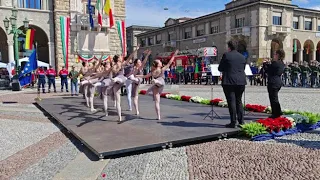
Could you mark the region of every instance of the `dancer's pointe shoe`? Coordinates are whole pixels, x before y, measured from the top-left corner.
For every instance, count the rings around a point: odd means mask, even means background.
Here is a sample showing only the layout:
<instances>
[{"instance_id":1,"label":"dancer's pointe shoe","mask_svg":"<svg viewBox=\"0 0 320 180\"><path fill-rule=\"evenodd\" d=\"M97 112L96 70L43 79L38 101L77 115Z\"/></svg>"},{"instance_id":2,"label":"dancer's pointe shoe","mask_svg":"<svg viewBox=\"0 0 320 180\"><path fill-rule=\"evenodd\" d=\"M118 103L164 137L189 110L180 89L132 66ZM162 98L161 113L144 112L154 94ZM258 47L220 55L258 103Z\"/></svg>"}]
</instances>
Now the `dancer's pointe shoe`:
<instances>
[{"instance_id":1,"label":"dancer's pointe shoe","mask_svg":"<svg viewBox=\"0 0 320 180\"><path fill-rule=\"evenodd\" d=\"M157 119L157 120L161 120L161 119L160 115Z\"/></svg>"},{"instance_id":2,"label":"dancer's pointe shoe","mask_svg":"<svg viewBox=\"0 0 320 180\"><path fill-rule=\"evenodd\" d=\"M139 111L138 112L137 110L136 115L139 116Z\"/></svg>"},{"instance_id":3,"label":"dancer's pointe shoe","mask_svg":"<svg viewBox=\"0 0 320 180\"><path fill-rule=\"evenodd\" d=\"M108 116L108 112L106 112L105 114L106 118Z\"/></svg>"},{"instance_id":4,"label":"dancer's pointe shoe","mask_svg":"<svg viewBox=\"0 0 320 180\"><path fill-rule=\"evenodd\" d=\"M123 123L122 119L120 118L117 123L119 124Z\"/></svg>"},{"instance_id":5,"label":"dancer's pointe shoe","mask_svg":"<svg viewBox=\"0 0 320 180\"><path fill-rule=\"evenodd\" d=\"M97 112L97 110L95 109L91 109L91 112Z\"/></svg>"},{"instance_id":6,"label":"dancer's pointe shoe","mask_svg":"<svg viewBox=\"0 0 320 180\"><path fill-rule=\"evenodd\" d=\"M90 107L89 102L88 104L87 102L87 107L91 108Z\"/></svg>"}]
</instances>

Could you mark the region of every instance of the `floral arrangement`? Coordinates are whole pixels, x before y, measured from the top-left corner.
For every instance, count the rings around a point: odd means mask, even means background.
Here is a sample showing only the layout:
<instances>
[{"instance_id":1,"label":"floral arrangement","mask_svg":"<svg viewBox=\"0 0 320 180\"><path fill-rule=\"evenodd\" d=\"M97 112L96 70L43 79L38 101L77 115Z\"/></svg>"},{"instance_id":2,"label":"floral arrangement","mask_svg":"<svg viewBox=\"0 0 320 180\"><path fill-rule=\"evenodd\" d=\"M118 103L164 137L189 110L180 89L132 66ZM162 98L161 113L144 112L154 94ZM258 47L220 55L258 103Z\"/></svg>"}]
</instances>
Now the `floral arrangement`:
<instances>
[{"instance_id":1,"label":"floral arrangement","mask_svg":"<svg viewBox=\"0 0 320 180\"><path fill-rule=\"evenodd\" d=\"M270 118L257 120L257 123L259 123L266 127L268 132L280 132L280 130L282 130L284 131L293 127L294 121L293 119L293 122L288 119L285 117L279 117L274 119Z\"/></svg>"},{"instance_id":2,"label":"floral arrangement","mask_svg":"<svg viewBox=\"0 0 320 180\"><path fill-rule=\"evenodd\" d=\"M183 95L182 97L181 95L181 100L184 101L189 102L192 97L191 96L187 96Z\"/></svg>"},{"instance_id":3,"label":"floral arrangement","mask_svg":"<svg viewBox=\"0 0 320 180\"><path fill-rule=\"evenodd\" d=\"M262 113L266 111L267 107L268 106L256 105L250 104L246 104L245 107L245 109L249 111Z\"/></svg>"},{"instance_id":4,"label":"floral arrangement","mask_svg":"<svg viewBox=\"0 0 320 180\"><path fill-rule=\"evenodd\" d=\"M241 126L241 130L245 135L250 137L253 141L259 141L271 139L280 136L287 135L300 132L303 132L317 128L320 128L320 114L318 114L307 112L301 112L288 110L284 109L283 112L284 116L274 119L269 118L257 120L256 122L252 122L245 124ZM219 107L228 107L227 102L219 98L214 99L210 100L197 96L194 97L183 95L182 96L174 94L167 93L163 93L159 95L164 98L172 99L182 101L197 103L209 105L212 104ZM251 104L247 104L243 107L248 111L264 113L271 113L272 111L270 106L257 105ZM144 89L139 92L145 96L146 92Z\"/></svg>"},{"instance_id":5,"label":"floral arrangement","mask_svg":"<svg viewBox=\"0 0 320 180\"><path fill-rule=\"evenodd\" d=\"M223 102L223 100L218 98L211 100L210 103L217 106L220 102Z\"/></svg>"}]
</instances>

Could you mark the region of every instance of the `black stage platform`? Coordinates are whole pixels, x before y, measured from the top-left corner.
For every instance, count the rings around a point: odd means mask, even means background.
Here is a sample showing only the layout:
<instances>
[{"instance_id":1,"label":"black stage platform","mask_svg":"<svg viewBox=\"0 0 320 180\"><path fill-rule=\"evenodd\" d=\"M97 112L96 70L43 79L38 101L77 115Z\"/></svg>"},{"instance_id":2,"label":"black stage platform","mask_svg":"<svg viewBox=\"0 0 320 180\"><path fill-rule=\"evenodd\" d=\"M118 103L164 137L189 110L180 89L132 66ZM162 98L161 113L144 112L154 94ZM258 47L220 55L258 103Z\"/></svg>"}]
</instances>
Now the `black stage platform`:
<instances>
[{"instance_id":1,"label":"black stage platform","mask_svg":"<svg viewBox=\"0 0 320 180\"><path fill-rule=\"evenodd\" d=\"M124 122L121 124L117 124L116 111L113 105L113 101L109 101L109 117L104 116L102 100L95 98L95 108L99 111L95 113L90 112L89 108L84 106L85 100L80 97L64 97L52 99L45 99L37 103L42 109L52 116L85 145L101 158L108 156L115 155L166 146L167 144L173 145L229 135L237 133L240 129L228 129L223 126L229 122L228 108L214 108L222 119L216 119L212 121L210 118L203 120L207 113L211 110L210 106L161 98L161 106L162 120L158 121L154 110L154 104L151 96L139 95L140 111L140 117L135 116L133 112L127 111L127 102L126 97L122 97L122 113ZM245 117L246 120L255 120L268 116L264 114L253 114Z\"/></svg>"}]
</instances>

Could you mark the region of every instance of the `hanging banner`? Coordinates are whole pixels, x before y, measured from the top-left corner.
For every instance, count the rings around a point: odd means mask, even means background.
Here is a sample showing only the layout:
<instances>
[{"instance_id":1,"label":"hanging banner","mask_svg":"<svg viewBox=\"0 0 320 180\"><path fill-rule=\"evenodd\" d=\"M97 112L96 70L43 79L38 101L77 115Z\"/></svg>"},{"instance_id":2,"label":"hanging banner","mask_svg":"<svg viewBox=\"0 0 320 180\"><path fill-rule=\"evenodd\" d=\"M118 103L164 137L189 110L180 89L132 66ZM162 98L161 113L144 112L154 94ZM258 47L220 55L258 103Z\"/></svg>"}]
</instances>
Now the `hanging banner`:
<instances>
[{"instance_id":1,"label":"hanging banner","mask_svg":"<svg viewBox=\"0 0 320 180\"><path fill-rule=\"evenodd\" d=\"M101 54L100 56L98 55L77 55L77 58L79 62L80 60L84 62L90 62L94 60L99 60L101 58ZM111 61L111 57L109 55L105 55L102 57L102 61Z\"/></svg>"},{"instance_id":2,"label":"hanging banner","mask_svg":"<svg viewBox=\"0 0 320 180\"><path fill-rule=\"evenodd\" d=\"M61 36L62 48L63 58L66 69L68 69L68 62L69 46L69 42L70 24L70 17L68 17L60 16L60 26Z\"/></svg>"}]
</instances>

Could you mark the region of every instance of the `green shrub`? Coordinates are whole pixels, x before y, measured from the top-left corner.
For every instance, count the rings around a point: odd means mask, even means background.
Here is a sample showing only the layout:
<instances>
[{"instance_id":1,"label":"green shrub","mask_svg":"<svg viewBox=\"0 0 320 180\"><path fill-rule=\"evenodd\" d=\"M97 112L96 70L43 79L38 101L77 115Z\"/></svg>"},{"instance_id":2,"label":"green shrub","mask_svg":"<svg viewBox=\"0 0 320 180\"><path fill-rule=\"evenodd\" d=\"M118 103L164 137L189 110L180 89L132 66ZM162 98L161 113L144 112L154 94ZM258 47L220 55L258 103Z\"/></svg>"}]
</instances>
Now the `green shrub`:
<instances>
[{"instance_id":1,"label":"green shrub","mask_svg":"<svg viewBox=\"0 0 320 180\"><path fill-rule=\"evenodd\" d=\"M249 138L259 135L264 134L268 134L266 127L259 123L255 122L249 122L251 123L247 123L243 125L241 125L241 130L245 135L251 137Z\"/></svg>"}]
</instances>

